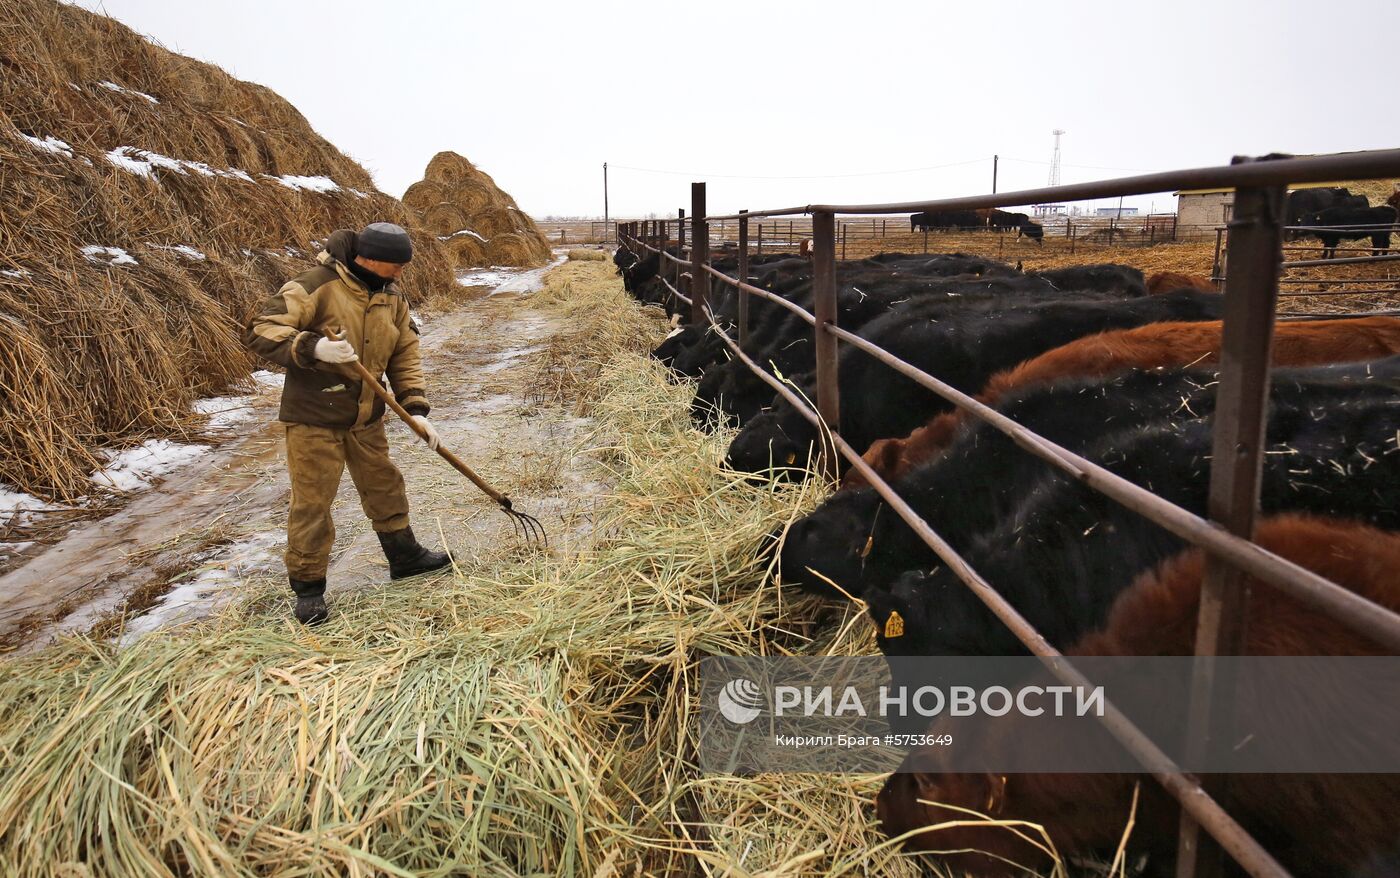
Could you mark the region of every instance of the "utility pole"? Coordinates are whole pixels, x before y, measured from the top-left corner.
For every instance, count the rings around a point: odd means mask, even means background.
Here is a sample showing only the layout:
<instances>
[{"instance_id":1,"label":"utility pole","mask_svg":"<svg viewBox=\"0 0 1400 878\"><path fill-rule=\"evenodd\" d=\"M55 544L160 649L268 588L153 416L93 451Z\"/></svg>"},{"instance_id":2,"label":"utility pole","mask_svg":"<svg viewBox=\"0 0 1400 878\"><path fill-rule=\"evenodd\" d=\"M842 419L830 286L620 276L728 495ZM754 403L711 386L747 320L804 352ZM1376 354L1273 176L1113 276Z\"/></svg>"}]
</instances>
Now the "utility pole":
<instances>
[{"instance_id":1,"label":"utility pole","mask_svg":"<svg viewBox=\"0 0 1400 878\"><path fill-rule=\"evenodd\" d=\"M996 194L997 190L997 181L999 156L994 154L993 161L992 190L992 194Z\"/></svg>"},{"instance_id":2,"label":"utility pole","mask_svg":"<svg viewBox=\"0 0 1400 878\"><path fill-rule=\"evenodd\" d=\"M604 161L603 166L604 195L605 207L604 232L605 244L609 236L609 217L608 194L608 164Z\"/></svg>"}]
</instances>

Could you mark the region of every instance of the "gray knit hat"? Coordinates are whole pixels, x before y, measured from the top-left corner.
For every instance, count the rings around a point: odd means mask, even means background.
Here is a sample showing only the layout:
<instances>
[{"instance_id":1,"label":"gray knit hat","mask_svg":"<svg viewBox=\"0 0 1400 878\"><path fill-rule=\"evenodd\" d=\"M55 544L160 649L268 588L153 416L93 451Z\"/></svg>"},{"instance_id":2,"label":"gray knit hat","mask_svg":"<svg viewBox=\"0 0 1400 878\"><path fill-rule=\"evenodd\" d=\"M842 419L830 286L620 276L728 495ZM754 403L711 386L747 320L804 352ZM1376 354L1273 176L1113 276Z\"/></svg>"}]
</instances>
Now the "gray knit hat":
<instances>
[{"instance_id":1,"label":"gray knit hat","mask_svg":"<svg viewBox=\"0 0 1400 878\"><path fill-rule=\"evenodd\" d=\"M412 257L412 245L407 231L399 225L385 222L375 222L365 227L356 237L356 252L358 256L367 259L400 264L410 262Z\"/></svg>"}]
</instances>

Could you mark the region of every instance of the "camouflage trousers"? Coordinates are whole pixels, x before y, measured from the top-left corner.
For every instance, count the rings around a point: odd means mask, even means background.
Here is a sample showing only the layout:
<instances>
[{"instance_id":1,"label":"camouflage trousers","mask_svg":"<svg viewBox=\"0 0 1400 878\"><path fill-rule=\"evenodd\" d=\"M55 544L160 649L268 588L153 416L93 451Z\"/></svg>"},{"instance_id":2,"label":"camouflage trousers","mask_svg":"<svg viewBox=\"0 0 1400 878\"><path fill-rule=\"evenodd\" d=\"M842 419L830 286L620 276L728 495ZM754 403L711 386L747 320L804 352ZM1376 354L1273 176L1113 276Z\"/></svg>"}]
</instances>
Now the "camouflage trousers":
<instances>
[{"instance_id":1,"label":"camouflage trousers","mask_svg":"<svg viewBox=\"0 0 1400 878\"><path fill-rule=\"evenodd\" d=\"M290 579L313 580L325 577L335 534L331 508L347 465L359 496L362 508L377 532L393 532L409 526L409 510L403 476L390 458L382 419L363 427L347 431L286 422L286 448L291 487L285 562Z\"/></svg>"}]
</instances>

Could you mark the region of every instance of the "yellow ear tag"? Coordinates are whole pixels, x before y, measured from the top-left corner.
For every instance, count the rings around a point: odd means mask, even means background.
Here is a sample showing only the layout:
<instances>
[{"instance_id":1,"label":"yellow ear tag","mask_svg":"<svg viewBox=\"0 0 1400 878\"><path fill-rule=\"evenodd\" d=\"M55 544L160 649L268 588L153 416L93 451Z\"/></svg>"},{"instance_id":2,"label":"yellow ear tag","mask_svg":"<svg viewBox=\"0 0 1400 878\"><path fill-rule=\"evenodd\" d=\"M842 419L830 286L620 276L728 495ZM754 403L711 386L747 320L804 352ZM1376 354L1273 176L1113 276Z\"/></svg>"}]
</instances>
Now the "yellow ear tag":
<instances>
[{"instance_id":1,"label":"yellow ear tag","mask_svg":"<svg viewBox=\"0 0 1400 878\"><path fill-rule=\"evenodd\" d=\"M793 465L795 462L797 457L796 453L788 453L786 460L786 465Z\"/></svg>"},{"instance_id":2,"label":"yellow ear tag","mask_svg":"<svg viewBox=\"0 0 1400 878\"><path fill-rule=\"evenodd\" d=\"M897 638L903 636L905 632L904 621L901 615L896 611L891 611L884 627L884 637L888 639Z\"/></svg>"},{"instance_id":3,"label":"yellow ear tag","mask_svg":"<svg viewBox=\"0 0 1400 878\"><path fill-rule=\"evenodd\" d=\"M873 534L867 538L867 541L862 550L859 556L863 559L867 558L873 549Z\"/></svg>"}]
</instances>

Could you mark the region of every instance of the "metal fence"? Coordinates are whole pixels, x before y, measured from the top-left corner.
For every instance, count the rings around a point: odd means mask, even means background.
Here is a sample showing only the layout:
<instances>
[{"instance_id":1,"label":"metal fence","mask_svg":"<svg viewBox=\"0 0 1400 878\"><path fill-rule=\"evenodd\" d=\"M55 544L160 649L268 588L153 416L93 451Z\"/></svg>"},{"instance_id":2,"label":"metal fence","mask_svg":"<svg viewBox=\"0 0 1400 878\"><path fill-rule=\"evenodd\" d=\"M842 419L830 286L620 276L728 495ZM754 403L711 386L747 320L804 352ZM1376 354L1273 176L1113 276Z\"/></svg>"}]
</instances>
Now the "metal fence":
<instances>
[{"instance_id":1,"label":"metal fence","mask_svg":"<svg viewBox=\"0 0 1400 878\"><path fill-rule=\"evenodd\" d=\"M1004 260L1024 260L1031 266L1043 259L1078 255L1087 260L1101 257L1122 258L1121 250L1179 244L1214 245L1208 268L1199 269L1218 284L1222 282L1228 228L1217 224L1187 227L1176 225L1175 213L1125 218L1121 224L1114 218L1070 218L1044 228L1044 242L1018 237L1015 230L962 230L912 231L905 220L886 217L839 217L836 242L839 259L859 258L883 252L968 252ZM1364 259L1374 268L1339 277L1330 269L1351 264L1345 259L1372 253L1373 248L1356 243L1335 248L1343 258L1320 260L1308 258L1320 253L1323 244L1307 239L1313 227L1285 226L1286 238L1282 299L1400 293L1400 263ZM812 236L811 218L779 218L749 223L748 242L756 254L793 251ZM710 233L713 248L728 250L737 247L739 221L717 221ZM675 236L677 220L660 220L665 236ZM1375 228L1400 234L1400 225ZM1351 230L1333 226L1330 231Z\"/></svg>"},{"instance_id":2,"label":"metal fence","mask_svg":"<svg viewBox=\"0 0 1400 878\"><path fill-rule=\"evenodd\" d=\"M1400 651L1400 616L1250 542L1258 510L1270 376L1270 356L1283 253L1286 186L1298 183L1400 176L1400 149L1269 161L1236 160L1232 164L1034 190L920 202L848 205L808 205L719 216L707 215L705 183L692 183L689 259L671 255L664 221L622 224L619 241L637 251L648 250L662 255L662 281L677 299L689 304L694 323L709 324L733 354L816 425L822 437L821 467L834 478L839 454L861 472L878 493L1028 649L1071 686L1087 684L1061 655L886 483L839 434L838 346L843 343L866 353L1008 435L1019 446L1207 552L1195 648L1197 658L1188 728L1201 747L1230 734L1225 710L1230 686L1211 657L1240 652L1248 595L1242 577L1255 576L1389 649ZM1223 334L1206 519L1191 513L1025 429L993 409L837 325L838 215L878 216L929 210L965 210L1233 186L1237 195L1225 247ZM1177 864L1178 878L1221 874L1224 851L1255 878L1281 878L1289 873L1227 813L1229 791L1223 776L1194 777L1186 774L1110 704L1104 724L1182 806L1182 821ZM750 296L760 296L799 314L815 331L816 409L744 353ZM813 253L813 313L747 283L750 227L809 215ZM710 264L711 226L735 223L739 278L715 270ZM739 290L736 342L708 308L712 278ZM686 224L677 224L678 253L685 254Z\"/></svg>"}]
</instances>

